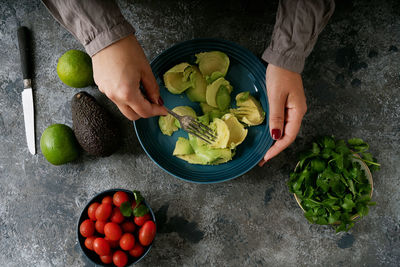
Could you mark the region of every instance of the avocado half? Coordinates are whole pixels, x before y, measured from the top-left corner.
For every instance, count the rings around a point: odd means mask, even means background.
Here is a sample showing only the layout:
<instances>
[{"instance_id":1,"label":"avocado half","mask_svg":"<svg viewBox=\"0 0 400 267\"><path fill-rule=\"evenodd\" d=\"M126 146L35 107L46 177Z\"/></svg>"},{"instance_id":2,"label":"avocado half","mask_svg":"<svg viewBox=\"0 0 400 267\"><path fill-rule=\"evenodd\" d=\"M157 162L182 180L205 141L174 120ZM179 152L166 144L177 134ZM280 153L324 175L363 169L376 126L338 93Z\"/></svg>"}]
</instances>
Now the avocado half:
<instances>
[{"instance_id":1,"label":"avocado half","mask_svg":"<svg viewBox=\"0 0 400 267\"><path fill-rule=\"evenodd\" d=\"M111 114L97 102L95 98L86 92L82 91L74 95L72 99L71 105L73 126L73 130L78 141L81 146L88 154L105 157L109 156L115 152L119 147L121 138L119 130Z\"/></svg>"}]
</instances>

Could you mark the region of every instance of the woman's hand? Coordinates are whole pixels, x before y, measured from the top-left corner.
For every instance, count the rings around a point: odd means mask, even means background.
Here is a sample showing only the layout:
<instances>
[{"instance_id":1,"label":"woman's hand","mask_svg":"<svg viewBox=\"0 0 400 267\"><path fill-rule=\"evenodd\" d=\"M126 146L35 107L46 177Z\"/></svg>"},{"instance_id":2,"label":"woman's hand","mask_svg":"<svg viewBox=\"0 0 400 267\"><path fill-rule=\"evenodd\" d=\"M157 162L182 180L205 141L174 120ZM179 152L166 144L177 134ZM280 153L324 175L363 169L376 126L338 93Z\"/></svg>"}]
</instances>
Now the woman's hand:
<instances>
[{"instance_id":1,"label":"woman's hand","mask_svg":"<svg viewBox=\"0 0 400 267\"><path fill-rule=\"evenodd\" d=\"M102 93L103 93L116 104L121 112L130 120L136 120L140 118L146 118L159 115L166 115L167 113L163 106L163 102L159 93L159 87L152 72L151 68L141 47L133 34L114 43L95 54L92 58L94 77L95 82ZM144 87L144 93L140 89L140 83Z\"/></svg>"},{"instance_id":2,"label":"woman's hand","mask_svg":"<svg viewBox=\"0 0 400 267\"><path fill-rule=\"evenodd\" d=\"M277 155L291 144L295 139L300 129L302 119L306 112L307 108L302 81L300 74L269 64L266 71L266 83L269 105L269 124L271 137L276 141L266 154L263 160L260 161L259 166L263 166L266 162Z\"/></svg>"}]
</instances>

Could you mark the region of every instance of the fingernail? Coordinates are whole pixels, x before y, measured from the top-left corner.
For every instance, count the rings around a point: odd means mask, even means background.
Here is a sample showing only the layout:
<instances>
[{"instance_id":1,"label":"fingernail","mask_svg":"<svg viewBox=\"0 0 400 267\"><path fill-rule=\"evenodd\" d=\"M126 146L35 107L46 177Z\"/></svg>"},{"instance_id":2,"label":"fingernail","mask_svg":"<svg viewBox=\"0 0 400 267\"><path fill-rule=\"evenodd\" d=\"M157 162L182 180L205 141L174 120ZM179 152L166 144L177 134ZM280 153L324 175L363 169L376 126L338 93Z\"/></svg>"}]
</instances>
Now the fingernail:
<instances>
[{"instance_id":1,"label":"fingernail","mask_svg":"<svg viewBox=\"0 0 400 267\"><path fill-rule=\"evenodd\" d=\"M161 99L161 95L158 100L158 105L163 106L164 104L164 102L162 98Z\"/></svg>"},{"instance_id":2,"label":"fingernail","mask_svg":"<svg viewBox=\"0 0 400 267\"><path fill-rule=\"evenodd\" d=\"M274 140L278 140L281 136L281 130L279 129L272 129L271 134L271 135Z\"/></svg>"}]
</instances>

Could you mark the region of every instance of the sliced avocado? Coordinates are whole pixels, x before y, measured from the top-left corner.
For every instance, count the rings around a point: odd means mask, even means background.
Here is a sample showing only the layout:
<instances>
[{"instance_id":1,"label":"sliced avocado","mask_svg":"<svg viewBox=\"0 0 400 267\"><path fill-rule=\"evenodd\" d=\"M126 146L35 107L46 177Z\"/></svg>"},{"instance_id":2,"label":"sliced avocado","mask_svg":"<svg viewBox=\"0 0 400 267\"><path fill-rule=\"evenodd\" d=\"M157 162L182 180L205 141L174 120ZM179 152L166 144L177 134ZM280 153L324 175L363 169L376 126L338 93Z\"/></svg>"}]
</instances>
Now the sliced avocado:
<instances>
[{"instance_id":1,"label":"sliced avocado","mask_svg":"<svg viewBox=\"0 0 400 267\"><path fill-rule=\"evenodd\" d=\"M78 142L87 153L92 155L105 157L109 156L117 150L121 142L121 137L120 132L115 120L109 111L100 105L92 95L82 91L74 95L71 102L73 129L75 135Z\"/></svg>"},{"instance_id":2,"label":"sliced avocado","mask_svg":"<svg viewBox=\"0 0 400 267\"><path fill-rule=\"evenodd\" d=\"M179 94L183 92L191 86L190 75L191 74L193 70L191 65L187 63L180 63L169 70L163 75L165 87L169 90L168 91L174 94Z\"/></svg>"},{"instance_id":3,"label":"sliced avocado","mask_svg":"<svg viewBox=\"0 0 400 267\"><path fill-rule=\"evenodd\" d=\"M216 102L219 109L222 110L222 111L227 109L230 105L231 100L230 93L226 87L225 86L221 86L218 91L216 95Z\"/></svg>"},{"instance_id":4,"label":"sliced avocado","mask_svg":"<svg viewBox=\"0 0 400 267\"><path fill-rule=\"evenodd\" d=\"M236 97L236 101L237 109L230 109L230 112L234 114L240 121L250 126L260 125L264 120L265 114L259 101L254 98L249 92L241 92Z\"/></svg>"},{"instance_id":5,"label":"sliced avocado","mask_svg":"<svg viewBox=\"0 0 400 267\"><path fill-rule=\"evenodd\" d=\"M222 77L218 79L211 84L207 86L206 94L206 98L207 104L213 107L218 108L218 105L216 101L218 90L219 92L220 88L225 88L229 94L233 89L229 82Z\"/></svg>"},{"instance_id":6,"label":"sliced avocado","mask_svg":"<svg viewBox=\"0 0 400 267\"><path fill-rule=\"evenodd\" d=\"M201 104L200 102L200 106L201 108L203 113L205 114L211 111L217 109L211 106L206 103L202 102Z\"/></svg>"},{"instance_id":7,"label":"sliced avocado","mask_svg":"<svg viewBox=\"0 0 400 267\"><path fill-rule=\"evenodd\" d=\"M177 157L188 162L188 163L192 164L207 165L208 163L204 158L199 156L196 154L189 154L187 155L177 155Z\"/></svg>"},{"instance_id":8,"label":"sliced avocado","mask_svg":"<svg viewBox=\"0 0 400 267\"><path fill-rule=\"evenodd\" d=\"M220 149L222 148L213 148L205 142L202 140L194 136L189 134L189 140L190 144L195 152L196 157L192 156L189 157L193 160L195 160L193 159L204 163L196 163L199 164L219 164L225 162L229 160L233 157L232 151L230 149L226 148Z\"/></svg>"},{"instance_id":9,"label":"sliced avocado","mask_svg":"<svg viewBox=\"0 0 400 267\"><path fill-rule=\"evenodd\" d=\"M228 57L225 53L218 51L212 51L206 52L196 54L197 61L196 59L196 64L198 64L201 72L206 79L210 83L221 77L225 77L229 67L230 62Z\"/></svg>"},{"instance_id":10,"label":"sliced avocado","mask_svg":"<svg viewBox=\"0 0 400 267\"><path fill-rule=\"evenodd\" d=\"M184 116L189 116L196 119L197 117L196 113L191 107L187 106L178 106L172 109L172 111L173 111L179 115ZM181 128L179 121L176 118L174 121L175 126L179 128Z\"/></svg>"},{"instance_id":11,"label":"sliced avocado","mask_svg":"<svg viewBox=\"0 0 400 267\"><path fill-rule=\"evenodd\" d=\"M191 72L190 76L191 86L190 88L186 90L186 94L190 101L195 102L206 102L206 94L207 82L206 80L201 73L199 69L195 66L193 66L193 72Z\"/></svg>"},{"instance_id":12,"label":"sliced avocado","mask_svg":"<svg viewBox=\"0 0 400 267\"><path fill-rule=\"evenodd\" d=\"M197 118L199 122L203 123L205 125L209 125L210 121L210 118L209 113L207 113L203 115L198 117L199 118Z\"/></svg>"},{"instance_id":13,"label":"sliced avocado","mask_svg":"<svg viewBox=\"0 0 400 267\"><path fill-rule=\"evenodd\" d=\"M207 114L209 114L210 122L215 121L213 120L217 118L219 119L226 113L222 111L219 110L219 109L215 109L211 111Z\"/></svg>"},{"instance_id":14,"label":"sliced avocado","mask_svg":"<svg viewBox=\"0 0 400 267\"><path fill-rule=\"evenodd\" d=\"M226 124L228 127L230 134L229 140L227 146L232 149L234 148L243 142L247 135L248 131L248 130L244 128L244 127L233 114L229 113L226 113L222 118L222 119Z\"/></svg>"},{"instance_id":15,"label":"sliced avocado","mask_svg":"<svg viewBox=\"0 0 400 267\"><path fill-rule=\"evenodd\" d=\"M215 148L226 148L230 137L230 134L229 129L227 125L223 120L217 118L216 117L210 125L210 129L211 127L216 133L217 138L214 141L210 146L210 147Z\"/></svg>"},{"instance_id":16,"label":"sliced avocado","mask_svg":"<svg viewBox=\"0 0 400 267\"><path fill-rule=\"evenodd\" d=\"M192 148L188 139L181 137L179 137L176 143L174 151L173 150L173 155L184 155L193 154L194 152L193 148Z\"/></svg>"},{"instance_id":17,"label":"sliced avocado","mask_svg":"<svg viewBox=\"0 0 400 267\"><path fill-rule=\"evenodd\" d=\"M161 132L165 135L171 136L173 132L177 131L178 129L179 128L175 125L175 121L176 119L171 115L169 114L165 116L160 116L158 122Z\"/></svg>"}]
</instances>

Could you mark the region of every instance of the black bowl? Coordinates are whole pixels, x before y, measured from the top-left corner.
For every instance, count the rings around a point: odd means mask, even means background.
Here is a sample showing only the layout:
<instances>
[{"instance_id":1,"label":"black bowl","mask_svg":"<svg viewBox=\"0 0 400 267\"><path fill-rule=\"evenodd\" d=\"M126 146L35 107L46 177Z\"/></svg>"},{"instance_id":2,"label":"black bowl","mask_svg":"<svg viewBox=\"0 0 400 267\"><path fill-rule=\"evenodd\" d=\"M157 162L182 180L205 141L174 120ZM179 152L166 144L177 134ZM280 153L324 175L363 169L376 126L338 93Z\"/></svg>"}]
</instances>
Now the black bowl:
<instances>
[{"instance_id":1,"label":"black bowl","mask_svg":"<svg viewBox=\"0 0 400 267\"><path fill-rule=\"evenodd\" d=\"M112 196L118 191L122 191L127 193L132 201L134 198L133 192L128 190L122 189L111 189L102 192L93 197L86 205L82 211L78 220L77 229L77 237L80 249L89 261L97 265L104 266L115 266L112 264L105 264L100 260L100 256L98 256L95 252L90 250L85 247L84 243L85 239L80 233L79 229L80 225L84 220L88 219L88 209L91 204L95 202L101 203L102 199L106 196ZM148 246L144 247L144 252L139 258L135 258L127 253L128 257L128 262L126 266L129 266L137 263L143 259L149 252L152 246L152 243ZM153 221L156 224L155 216L151 208L145 200L144 203L148 208L150 212Z\"/></svg>"}]
</instances>

